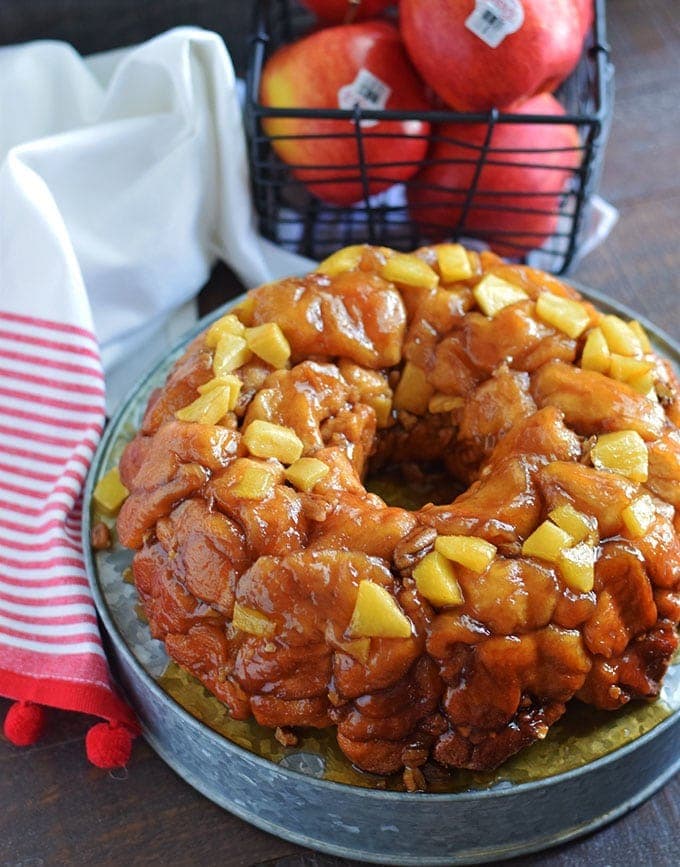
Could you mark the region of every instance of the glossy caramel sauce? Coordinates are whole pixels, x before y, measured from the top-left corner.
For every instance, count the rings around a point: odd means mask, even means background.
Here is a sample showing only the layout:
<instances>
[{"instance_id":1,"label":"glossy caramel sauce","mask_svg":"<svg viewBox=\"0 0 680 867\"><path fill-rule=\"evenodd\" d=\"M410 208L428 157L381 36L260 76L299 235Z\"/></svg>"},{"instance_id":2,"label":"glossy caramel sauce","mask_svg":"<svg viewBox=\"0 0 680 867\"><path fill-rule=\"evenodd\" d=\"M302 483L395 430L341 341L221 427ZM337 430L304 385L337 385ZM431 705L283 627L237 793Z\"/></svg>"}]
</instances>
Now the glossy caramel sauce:
<instances>
[{"instance_id":1,"label":"glossy caramel sauce","mask_svg":"<svg viewBox=\"0 0 680 867\"><path fill-rule=\"evenodd\" d=\"M564 716L552 726L546 738L531 745L509 759L499 769L483 772L460 770L452 771L430 762L422 768L430 793L453 793L488 789L540 780L584 766L624 746L650 731L680 708L680 652L666 678L662 696L653 702L635 701L617 711L603 711L574 700L570 703ZM237 745L277 764L288 757L303 753L321 757L324 769L323 779L349 785L398 791L406 791L401 773L383 777L364 772L353 766L339 748L334 728L300 730L299 744L292 748L284 747L276 740L273 729L258 725L253 719L245 721L233 720L225 706L195 678L175 663L171 661L158 682L165 691L186 710L209 727ZM414 509L446 497L436 468L429 467L416 478L419 469L413 468L411 481L405 485L398 469L381 471L367 479L367 489L379 495L391 506ZM138 616L144 618L139 605Z\"/></svg>"},{"instance_id":2,"label":"glossy caramel sauce","mask_svg":"<svg viewBox=\"0 0 680 867\"><path fill-rule=\"evenodd\" d=\"M452 793L486 789L540 780L584 766L631 742L650 731L680 707L680 657L667 675L664 694L654 702L635 701L618 711L602 711L576 701L570 703L564 717L552 726L545 740L536 742L511 758L495 771L475 772L464 770L449 771L438 765L428 764L422 769L428 784L428 791L434 793ZM273 730L259 725L254 720L238 721L231 718L225 706L208 691L199 681L172 661L159 680L161 687L189 713L237 745L277 764L286 757L298 753L321 756L325 767L323 779L349 785L400 791L406 790L400 773L386 778L360 771L352 765L339 748L334 729L304 730L295 748L286 748L275 739Z\"/></svg>"}]
</instances>

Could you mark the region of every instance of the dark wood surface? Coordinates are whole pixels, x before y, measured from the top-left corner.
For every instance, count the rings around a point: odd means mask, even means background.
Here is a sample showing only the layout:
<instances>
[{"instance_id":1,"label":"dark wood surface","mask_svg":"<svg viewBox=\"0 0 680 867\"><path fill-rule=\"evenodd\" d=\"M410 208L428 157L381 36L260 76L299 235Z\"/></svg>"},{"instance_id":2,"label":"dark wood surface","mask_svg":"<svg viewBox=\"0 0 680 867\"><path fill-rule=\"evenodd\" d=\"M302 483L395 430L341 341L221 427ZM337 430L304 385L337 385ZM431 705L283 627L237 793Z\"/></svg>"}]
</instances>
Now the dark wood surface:
<instances>
[{"instance_id":1,"label":"dark wood surface","mask_svg":"<svg viewBox=\"0 0 680 867\"><path fill-rule=\"evenodd\" d=\"M110 775L87 764L82 738L93 720L53 711L49 731L41 743L29 749L16 749L0 738L0 865L95 864L99 865L194 864L248 867L268 862L280 867L338 867L346 862L313 854L252 828L204 799L168 769L143 741L137 743L128 770ZM680 246L677 239L680 222L680 144L677 131L677 110L680 103L680 20L673 0L612 0L609 5L609 29L617 70L617 102L602 191L621 211L620 221L609 240L574 270L573 278L603 290L639 310L677 339L680 335ZM676 865L680 846L680 781L678 777L630 815L586 838L551 851L505 863L565 867L638 867ZM233 282L225 269L218 269L204 303L220 299ZM0 699L0 719L10 703Z\"/></svg>"}]
</instances>

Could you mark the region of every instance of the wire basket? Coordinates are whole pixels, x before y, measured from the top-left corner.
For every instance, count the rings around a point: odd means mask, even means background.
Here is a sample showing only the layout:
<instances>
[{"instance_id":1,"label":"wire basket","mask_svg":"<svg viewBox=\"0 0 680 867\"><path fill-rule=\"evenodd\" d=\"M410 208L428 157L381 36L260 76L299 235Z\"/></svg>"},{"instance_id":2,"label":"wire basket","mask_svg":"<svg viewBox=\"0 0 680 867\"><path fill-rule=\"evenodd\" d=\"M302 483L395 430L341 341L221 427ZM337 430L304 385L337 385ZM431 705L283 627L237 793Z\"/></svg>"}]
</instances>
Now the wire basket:
<instances>
[{"instance_id":1,"label":"wire basket","mask_svg":"<svg viewBox=\"0 0 680 867\"><path fill-rule=\"evenodd\" d=\"M496 109L476 114L442 110L415 111L369 110L357 105L352 109L269 108L259 98L261 72L270 53L308 32L313 19L296 3L285 0L261 0L256 5L246 89L246 119L252 188L261 233L284 248L319 261L341 246L357 243L384 245L406 251L443 239L462 240L472 246L493 248L510 258L526 261L562 275L576 259L586 228L590 201L599 185L613 102L613 72L606 40L605 0L596 0L594 21L578 65L555 95L567 113L563 116L504 114ZM272 118L345 121L348 129L310 137L354 139L358 161L351 165L315 164L313 168L322 183L338 180L360 185L362 197L351 205L330 204L311 193L294 172L302 167L280 161L262 124ZM370 194L370 185L389 182L392 164L363 159L369 137L399 138L401 133L374 132L374 121L428 121L430 126L428 155L418 163L419 172L379 193ZM571 124L578 130L578 142L571 147L548 150L522 144L521 149L490 147L495 128L504 124L532 125ZM562 182L550 195L511 188L482 189L478 182L487 166L517 166L518 161L535 169L557 169ZM422 179L422 169L436 163L466 163L469 181L465 187L447 187ZM442 124L475 125L474 145L466 135L460 140L447 138L437 132ZM432 148L442 141L456 156L433 160ZM532 230L534 217L549 219L552 234Z\"/></svg>"}]
</instances>

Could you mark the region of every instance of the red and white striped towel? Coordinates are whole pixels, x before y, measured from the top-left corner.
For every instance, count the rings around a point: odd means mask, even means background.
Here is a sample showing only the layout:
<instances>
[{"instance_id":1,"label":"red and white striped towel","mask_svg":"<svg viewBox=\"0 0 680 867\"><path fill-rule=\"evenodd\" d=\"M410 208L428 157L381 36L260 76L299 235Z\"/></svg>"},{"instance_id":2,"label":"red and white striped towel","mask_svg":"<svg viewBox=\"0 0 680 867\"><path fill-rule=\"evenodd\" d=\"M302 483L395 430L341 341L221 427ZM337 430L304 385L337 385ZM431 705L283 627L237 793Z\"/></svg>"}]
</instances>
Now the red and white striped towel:
<instances>
[{"instance_id":1,"label":"red and white striped towel","mask_svg":"<svg viewBox=\"0 0 680 867\"><path fill-rule=\"evenodd\" d=\"M246 149L234 75L224 44L217 35L193 28L180 28L127 51L83 59L64 43L40 42L0 49L0 694L25 701L11 709L4 730L16 742L30 742L41 730L40 704L89 712L120 724L113 730L102 722L88 733L89 754L103 764L124 761L135 719L111 687L84 568L80 538L82 484L104 423L104 368L107 406L111 410L140 373L176 341L174 312L191 299L206 280L216 256L226 261L248 286L307 269L309 265L263 241L256 235L249 191Z\"/></svg>"},{"instance_id":2,"label":"red and white striped towel","mask_svg":"<svg viewBox=\"0 0 680 867\"><path fill-rule=\"evenodd\" d=\"M115 724L126 723L135 730L134 716L112 688L84 566L81 538L82 487L104 424L104 380L95 335L77 326L0 311L0 694L23 701L8 717L5 728L9 738L20 743L30 742L38 733L43 719L35 706L44 704L101 716ZM123 752L101 750L103 730L97 729L88 740L88 754L99 764L120 764L131 739L125 730L112 737Z\"/></svg>"}]
</instances>

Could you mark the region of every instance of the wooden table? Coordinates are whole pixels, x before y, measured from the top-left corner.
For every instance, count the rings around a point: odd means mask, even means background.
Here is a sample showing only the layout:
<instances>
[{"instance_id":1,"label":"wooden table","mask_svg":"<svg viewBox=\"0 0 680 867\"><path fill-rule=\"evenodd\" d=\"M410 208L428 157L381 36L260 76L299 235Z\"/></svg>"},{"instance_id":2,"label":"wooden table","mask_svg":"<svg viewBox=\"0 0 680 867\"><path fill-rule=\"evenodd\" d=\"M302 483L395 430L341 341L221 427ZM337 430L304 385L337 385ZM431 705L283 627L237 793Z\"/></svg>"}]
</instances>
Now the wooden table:
<instances>
[{"instance_id":1,"label":"wooden table","mask_svg":"<svg viewBox=\"0 0 680 867\"><path fill-rule=\"evenodd\" d=\"M99 865L168 864L226 865L242 867L273 861L277 867L338 866L347 863L317 855L260 832L208 802L171 772L142 740L136 744L128 771L109 774L87 764L82 738L93 721L54 711L48 735L32 749L16 749L0 738L0 865L95 864ZM680 144L677 133L677 110L680 103L680 25L674 3L664 0L612 0L609 10L609 29L617 70L617 101L602 191L621 211L620 221L609 240L574 270L573 278L604 290L642 312L676 338L680 336L680 250L677 227L680 223ZM633 813L589 837L546 853L509 862L557 867L620 865L664 867L676 863L680 846L680 781L678 777ZM219 269L212 282L211 297L233 283L224 269ZM0 718L10 703L0 699Z\"/></svg>"}]
</instances>

